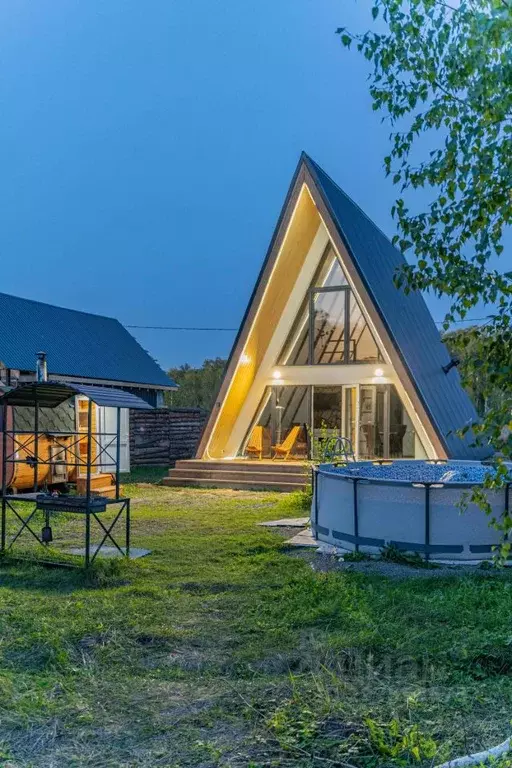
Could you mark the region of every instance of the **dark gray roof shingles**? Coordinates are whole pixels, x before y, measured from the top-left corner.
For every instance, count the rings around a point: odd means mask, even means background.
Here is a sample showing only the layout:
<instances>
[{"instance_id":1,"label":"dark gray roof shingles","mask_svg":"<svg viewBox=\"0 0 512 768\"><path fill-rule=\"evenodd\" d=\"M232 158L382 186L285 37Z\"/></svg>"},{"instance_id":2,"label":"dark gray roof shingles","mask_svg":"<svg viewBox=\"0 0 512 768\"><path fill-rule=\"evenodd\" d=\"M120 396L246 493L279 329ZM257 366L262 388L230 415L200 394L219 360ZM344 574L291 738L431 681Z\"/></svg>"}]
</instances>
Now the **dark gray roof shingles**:
<instances>
[{"instance_id":1,"label":"dark gray roof shingles","mask_svg":"<svg viewBox=\"0 0 512 768\"><path fill-rule=\"evenodd\" d=\"M37 351L47 352L49 375L63 375L155 386L167 387L176 385L126 329L116 319L55 306L6 294L0 292L0 361L8 368L24 370L34 370Z\"/></svg>"},{"instance_id":2,"label":"dark gray roof shingles","mask_svg":"<svg viewBox=\"0 0 512 768\"><path fill-rule=\"evenodd\" d=\"M472 447L473 436L469 433L463 440L456 435L456 431L478 419L471 400L461 385L459 374L454 367L447 375L442 368L451 359L422 296L418 291L407 294L395 287L393 277L397 268L406 263L405 258L371 220L310 157L303 153L302 159L306 164L317 186L359 274L407 369L422 401L446 447L449 457L463 459L476 459L488 456L491 452L487 447Z\"/></svg>"}]
</instances>

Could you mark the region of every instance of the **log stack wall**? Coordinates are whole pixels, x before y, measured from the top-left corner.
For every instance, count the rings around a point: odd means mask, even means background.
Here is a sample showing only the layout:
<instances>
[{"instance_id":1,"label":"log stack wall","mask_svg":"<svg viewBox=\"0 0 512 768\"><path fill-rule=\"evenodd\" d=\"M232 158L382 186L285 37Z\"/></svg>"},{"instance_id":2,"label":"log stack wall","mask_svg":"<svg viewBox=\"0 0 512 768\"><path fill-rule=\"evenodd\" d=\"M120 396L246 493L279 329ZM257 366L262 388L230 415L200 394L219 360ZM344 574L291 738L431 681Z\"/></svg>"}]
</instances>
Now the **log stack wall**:
<instances>
[{"instance_id":1,"label":"log stack wall","mask_svg":"<svg viewBox=\"0 0 512 768\"><path fill-rule=\"evenodd\" d=\"M173 466L178 459L189 459L194 456L208 415L205 410L193 408L161 408L152 410L130 410L130 460L131 466Z\"/></svg>"}]
</instances>

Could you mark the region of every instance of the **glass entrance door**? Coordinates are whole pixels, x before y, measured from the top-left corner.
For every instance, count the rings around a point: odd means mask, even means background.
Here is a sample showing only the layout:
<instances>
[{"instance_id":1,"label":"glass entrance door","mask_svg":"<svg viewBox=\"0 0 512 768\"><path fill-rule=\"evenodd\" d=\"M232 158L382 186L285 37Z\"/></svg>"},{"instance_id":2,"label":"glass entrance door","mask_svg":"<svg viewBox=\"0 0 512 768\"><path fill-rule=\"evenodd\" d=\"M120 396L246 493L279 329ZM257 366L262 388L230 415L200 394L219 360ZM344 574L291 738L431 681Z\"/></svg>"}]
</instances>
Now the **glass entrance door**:
<instances>
[{"instance_id":1,"label":"glass entrance door","mask_svg":"<svg viewBox=\"0 0 512 768\"><path fill-rule=\"evenodd\" d=\"M377 408L377 387L372 385L360 387L359 430L358 428L359 438L358 444L359 448L358 455L361 460L365 460L380 457L378 441Z\"/></svg>"},{"instance_id":2,"label":"glass entrance door","mask_svg":"<svg viewBox=\"0 0 512 768\"><path fill-rule=\"evenodd\" d=\"M315 386L313 389L313 436L315 441L322 441L340 436L341 429L342 413L342 391L341 387L319 387Z\"/></svg>"},{"instance_id":3,"label":"glass entrance door","mask_svg":"<svg viewBox=\"0 0 512 768\"><path fill-rule=\"evenodd\" d=\"M314 386L313 391L313 411L312 415L314 452L322 457L327 443L338 437L345 437L349 439L354 452L356 452L357 434L357 413L358 387L354 385L339 387L322 387Z\"/></svg>"},{"instance_id":4,"label":"glass entrance door","mask_svg":"<svg viewBox=\"0 0 512 768\"><path fill-rule=\"evenodd\" d=\"M358 455L361 460L374 459L415 458L415 432L411 421L393 384L383 385L361 385L360 392L359 424L358 435Z\"/></svg>"},{"instance_id":5,"label":"glass entrance door","mask_svg":"<svg viewBox=\"0 0 512 768\"><path fill-rule=\"evenodd\" d=\"M357 455L358 450L357 429L357 414L358 386L345 386L343 388L342 436L349 439L353 453Z\"/></svg>"}]
</instances>

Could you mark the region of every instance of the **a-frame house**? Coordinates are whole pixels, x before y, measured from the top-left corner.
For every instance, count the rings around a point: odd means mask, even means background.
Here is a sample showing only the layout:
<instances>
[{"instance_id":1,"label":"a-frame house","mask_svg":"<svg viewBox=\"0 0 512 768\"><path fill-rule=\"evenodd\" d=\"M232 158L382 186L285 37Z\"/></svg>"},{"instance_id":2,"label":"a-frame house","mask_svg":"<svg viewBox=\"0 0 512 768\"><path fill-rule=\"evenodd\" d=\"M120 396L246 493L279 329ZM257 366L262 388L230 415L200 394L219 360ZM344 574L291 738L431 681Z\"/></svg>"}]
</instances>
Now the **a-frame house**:
<instances>
[{"instance_id":1,"label":"a-frame house","mask_svg":"<svg viewBox=\"0 0 512 768\"><path fill-rule=\"evenodd\" d=\"M244 488L258 485L255 479L270 487L285 487L301 482L293 467L331 436L340 435L349 439L357 459L450 458L478 460L490 452L474 445L471 435L461 439L456 432L477 418L473 408L421 294L397 289L393 277L405 258L367 216L311 158L302 153L266 257L230 356L224 378L194 461L181 463L170 474L169 484L190 483Z\"/></svg>"}]
</instances>

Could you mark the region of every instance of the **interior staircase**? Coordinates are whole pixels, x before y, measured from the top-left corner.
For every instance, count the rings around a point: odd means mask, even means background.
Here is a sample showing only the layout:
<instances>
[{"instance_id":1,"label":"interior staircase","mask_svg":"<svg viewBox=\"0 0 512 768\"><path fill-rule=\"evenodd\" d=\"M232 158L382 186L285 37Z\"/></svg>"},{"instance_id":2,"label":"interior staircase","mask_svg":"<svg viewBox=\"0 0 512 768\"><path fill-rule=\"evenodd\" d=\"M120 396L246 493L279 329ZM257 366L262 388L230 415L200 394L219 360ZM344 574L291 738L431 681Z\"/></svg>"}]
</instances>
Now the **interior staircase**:
<instances>
[{"instance_id":1,"label":"interior staircase","mask_svg":"<svg viewBox=\"0 0 512 768\"><path fill-rule=\"evenodd\" d=\"M162 480L164 485L182 487L224 488L238 490L267 490L289 492L307 488L311 480L309 467L301 462L286 462L251 460L224 460L218 461L193 459L177 461L175 467L169 470L168 476Z\"/></svg>"}]
</instances>

